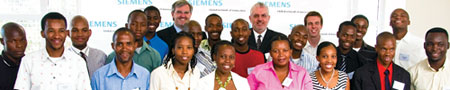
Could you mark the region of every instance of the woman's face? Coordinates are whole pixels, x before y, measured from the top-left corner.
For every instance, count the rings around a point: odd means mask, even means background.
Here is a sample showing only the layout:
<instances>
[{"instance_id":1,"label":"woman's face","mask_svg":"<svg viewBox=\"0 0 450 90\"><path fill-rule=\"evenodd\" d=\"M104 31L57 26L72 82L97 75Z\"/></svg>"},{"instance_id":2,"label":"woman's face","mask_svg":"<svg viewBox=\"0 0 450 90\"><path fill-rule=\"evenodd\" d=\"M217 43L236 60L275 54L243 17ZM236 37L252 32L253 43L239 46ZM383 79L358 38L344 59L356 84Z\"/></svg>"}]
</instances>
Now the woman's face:
<instances>
[{"instance_id":1,"label":"woman's face","mask_svg":"<svg viewBox=\"0 0 450 90\"><path fill-rule=\"evenodd\" d=\"M276 40L272 42L272 47L270 51L270 54L273 59L273 61L274 65L279 66L286 66L290 63L289 62L292 52L291 48L290 50L289 42L285 40Z\"/></svg>"},{"instance_id":2,"label":"woman's face","mask_svg":"<svg viewBox=\"0 0 450 90\"><path fill-rule=\"evenodd\" d=\"M217 71L224 73L228 73L234 68L235 62L235 51L234 47L233 47L230 45L223 45L218 48L218 52L217 53L213 55L214 60L215 59L217 66Z\"/></svg>"},{"instance_id":3,"label":"woman's face","mask_svg":"<svg viewBox=\"0 0 450 90\"><path fill-rule=\"evenodd\" d=\"M182 37L181 37L176 40L174 48L172 48L172 52L174 53L176 61L181 64L184 65L188 64L192 58L194 54L195 51L194 50L193 40L188 37L184 36Z\"/></svg>"},{"instance_id":4,"label":"woman's face","mask_svg":"<svg viewBox=\"0 0 450 90\"><path fill-rule=\"evenodd\" d=\"M327 72L332 72L335 66L336 66L337 58L337 53L336 48L331 45L330 45L328 46L327 46L321 49L319 55L316 56L316 58L319 62L320 64L318 65L322 68L321 69Z\"/></svg>"}]
</instances>

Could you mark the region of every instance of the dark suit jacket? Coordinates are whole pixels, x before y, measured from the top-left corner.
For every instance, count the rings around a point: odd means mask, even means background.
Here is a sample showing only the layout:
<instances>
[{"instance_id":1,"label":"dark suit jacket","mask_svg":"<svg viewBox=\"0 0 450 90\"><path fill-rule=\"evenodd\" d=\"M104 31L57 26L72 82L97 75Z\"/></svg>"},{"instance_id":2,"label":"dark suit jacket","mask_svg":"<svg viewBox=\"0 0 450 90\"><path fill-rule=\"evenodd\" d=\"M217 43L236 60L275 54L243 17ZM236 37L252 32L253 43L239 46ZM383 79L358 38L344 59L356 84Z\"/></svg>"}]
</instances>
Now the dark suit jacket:
<instances>
[{"instance_id":1,"label":"dark suit jacket","mask_svg":"<svg viewBox=\"0 0 450 90\"><path fill-rule=\"evenodd\" d=\"M354 74L353 78L351 81L351 90L381 90L381 83L379 74L376 62L371 62L356 70ZM405 84L404 89L405 90L410 90L411 81L410 80L410 75L406 70L399 66L393 63L393 69L392 82L397 81L401 82ZM391 83L391 87L392 89L392 85Z\"/></svg>"},{"instance_id":2,"label":"dark suit jacket","mask_svg":"<svg viewBox=\"0 0 450 90\"><path fill-rule=\"evenodd\" d=\"M174 43L172 43L173 41L171 40L175 39L175 37L177 33L174 25L173 25L170 27L166 28L162 30L160 30L157 32L158 38L159 36L162 40L166 42L170 49L170 46ZM206 32L201 31L204 33L202 33L203 39L207 39L207 37L205 33Z\"/></svg>"},{"instance_id":3,"label":"dark suit jacket","mask_svg":"<svg viewBox=\"0 0 450 90\"><path fill-rule=\"evenodd\" d=\"M267 29L267 30L263 38L262 43L260 49L257 49L257 43L256 45L257 38L255 38L255 36L253 32L254 32L252 27L251 30L251 35L249 36L248 43L249 47L254 48L259 51L263 53L264 54L270 51L269 50L269 49L272 41L270 40L274 37L278 35L284 35L281 33L277 32L270 29Z\"/></svg>"},{"instance_id":4,"label":"dark suit jacket","mask_svg":"<svg viewBox=\"0 0 450 90\"><path fill-rule=\"evenodd\" d=\"M374 47L371 46L367 44L363 41L363 45L362 46L358 52L360 54L366 58L367 58L368 62L372 62L376 60L377 54Z\"/></svg>"},{"instance_id":5,"label":"dark suit jacket","mask_svg":"<svg viewBox=\"0 0 450 90\"><path fill-rule=\"evenodd\" d=\"M351 49L346 55L345 53L346 58L345 59L346 66L346 70L343 72L350 73L363 66L363 65L367 63L366 61L367 61L362 55L358 54L355 50ZM340 55L344 55L340 49L336 48L337 50L337 60L336 64L335 69L339 70L340 68L343 63L343 57Z\"/></svg>"}]
</instances>

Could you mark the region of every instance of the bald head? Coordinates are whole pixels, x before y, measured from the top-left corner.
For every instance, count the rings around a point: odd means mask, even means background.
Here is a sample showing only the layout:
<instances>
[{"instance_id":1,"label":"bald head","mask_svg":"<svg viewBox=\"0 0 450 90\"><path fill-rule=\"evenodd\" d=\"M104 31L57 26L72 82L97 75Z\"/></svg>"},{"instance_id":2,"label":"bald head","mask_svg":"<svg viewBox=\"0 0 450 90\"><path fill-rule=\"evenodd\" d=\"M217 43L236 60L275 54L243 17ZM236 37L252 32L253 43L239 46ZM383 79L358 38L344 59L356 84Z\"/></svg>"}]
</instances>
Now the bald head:
<instances>
[{"instance_id":1,"label":"bald head","mask_svg":"<svg viewBox=\"0 0 450 90\"><path fill-rule=\"evenodd\" d=\"M78 23L82 24L86 26L88 26L88 22L86 18L82 16L78 15L74 17L73 18L71 22L70 29L73 29L76 24Z\"/></svg>"},{"instance_id":2,"label":"bald head","mask_svg":"<svg viewBox=\"0 0 450 90\"><path fill-rule=\"evenodd\" d=\"M24 35L25 35L25 32L22 26L18 24L13 22L8 22L10 23L7 23L3 25L1 30L1 34L3 38L7 38L8 37L4 35L11 35L12 32L18 32Z\"/></svg>"},{"instance_id":3,"label":"bald head","mask_svg":"<svg viewBox=\"0 0 450 90\"><path fill-rule=\"evenodd\" d=\"M72 45L80 50L85 49L83 48L87 47L87 42L88 42L90 37L92 33L90 29L89 28L88 22L86 18L82 16L78 15L74 17L73 18L71 21L71 25L69 27L70 31L69 36L70 37L72 41Z\"/></svg>"},{"instance_id":4,"label":"bald head","mask_svg":"<svg viewBox=\"0 0 450 90\"><path fill-rule=\"evenodd\" d=\"M13 60L17 63L24 55L25 48L27 47L27 41L25 32L22 26L16 23L10 22L2 26L1 33L3 37L3 38L0 39L2 45L3 44L4 46L4 50L5 54L9 59Z\"/></svg>"}]
</instances>

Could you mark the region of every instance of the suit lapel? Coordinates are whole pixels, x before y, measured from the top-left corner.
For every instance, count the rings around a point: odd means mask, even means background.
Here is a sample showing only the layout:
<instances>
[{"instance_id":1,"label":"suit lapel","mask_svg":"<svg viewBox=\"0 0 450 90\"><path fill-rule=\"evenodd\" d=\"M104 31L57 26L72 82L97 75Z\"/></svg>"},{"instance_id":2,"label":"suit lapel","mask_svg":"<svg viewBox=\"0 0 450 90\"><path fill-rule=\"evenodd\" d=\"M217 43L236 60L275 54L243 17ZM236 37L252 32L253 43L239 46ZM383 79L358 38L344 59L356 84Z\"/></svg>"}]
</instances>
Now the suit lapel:
<instances>
[{"instance_id":1,"label":"suit lapel","mask_svg":"<svg viewBox=\"0 0 450 90\"><path fill-rule=\"evenodd\" d=\"M251 35L249 36L248 43L249 47L251 47L257 49L256 46L256 41L254 33L253 28L251 28Z\"/></svg>"},{"instance_id":2,"label":"suit lapel","mask_svg":"<svg viewBox=\"0 0 450 90\"><path fill-rule=\"evenodd\" d=\"M368 71L371 72L372 76L371 75L372 82L375 86L376 90L381 90L381 87L380 82L381 84L380 77L378 72L378 68L376 64L377 63L372 63L372 66L370 70Z\"/></svg>"}]
</instances>

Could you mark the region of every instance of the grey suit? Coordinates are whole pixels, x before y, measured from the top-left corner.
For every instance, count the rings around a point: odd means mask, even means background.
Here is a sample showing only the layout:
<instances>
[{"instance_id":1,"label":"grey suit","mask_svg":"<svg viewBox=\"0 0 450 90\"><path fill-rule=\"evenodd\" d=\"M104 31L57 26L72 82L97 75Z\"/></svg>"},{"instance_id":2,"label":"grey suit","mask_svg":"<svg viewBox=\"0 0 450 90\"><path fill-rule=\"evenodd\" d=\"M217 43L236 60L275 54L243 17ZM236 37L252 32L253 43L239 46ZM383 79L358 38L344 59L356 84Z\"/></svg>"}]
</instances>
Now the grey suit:
<instances>
[{"instance_id":1,"label":"grey suit","mask_svg":"<svg viewBox=\"0 0 450 90\"><path fill-rule=\"evenodd\" d=\"M89 77L91 77L97 69L98 69L104 65L105 65L105 61L107 56L106 55L104 52L98 49L93 48L89 47L85 47L89 49L88 50L87 52L89 52L86 59L87 59L87 66L89 74ZM79 50L73 50L77 48L72 47L71 46L69 50L73 52L78 55L80 55Z\"/></svg>"}]
</instances>

